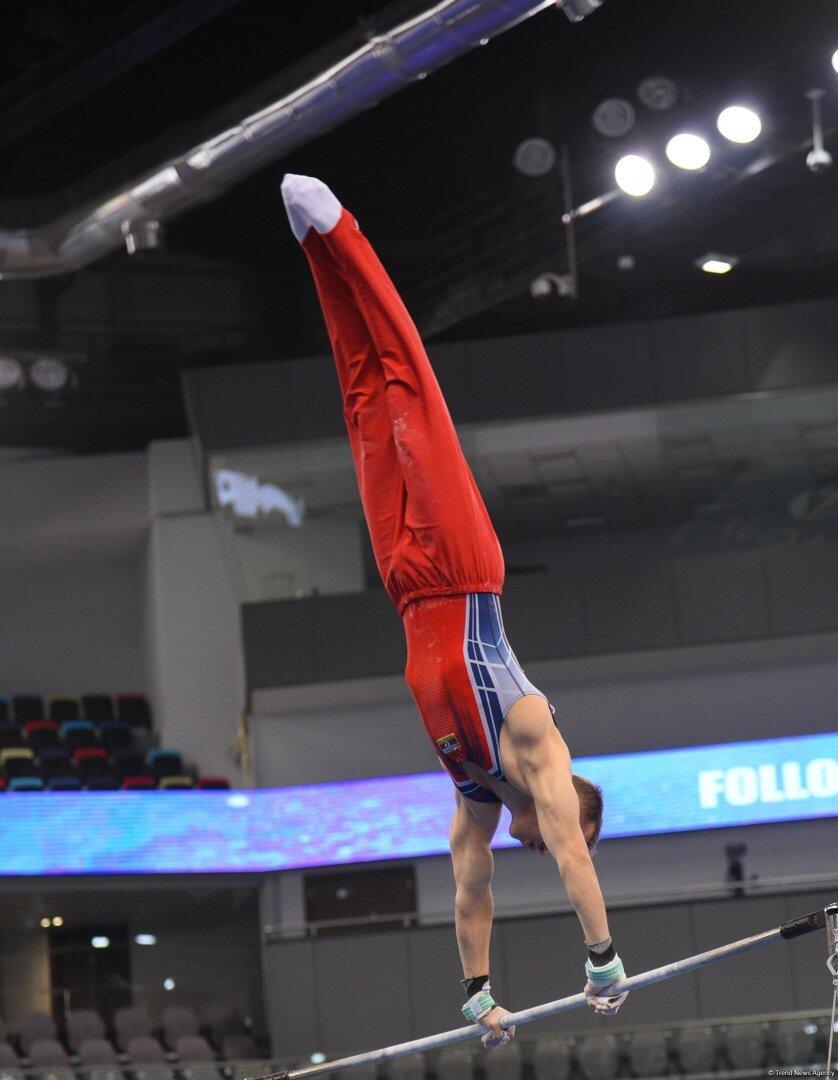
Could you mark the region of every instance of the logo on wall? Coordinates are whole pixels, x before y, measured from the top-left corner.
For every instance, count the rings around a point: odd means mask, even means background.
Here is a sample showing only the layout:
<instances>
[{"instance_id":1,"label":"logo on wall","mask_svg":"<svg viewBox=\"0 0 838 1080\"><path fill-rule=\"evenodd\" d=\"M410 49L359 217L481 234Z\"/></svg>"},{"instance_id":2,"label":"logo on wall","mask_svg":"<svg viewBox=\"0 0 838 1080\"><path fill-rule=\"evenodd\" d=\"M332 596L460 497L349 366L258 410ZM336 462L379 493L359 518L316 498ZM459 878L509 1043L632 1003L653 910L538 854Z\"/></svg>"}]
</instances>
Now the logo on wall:
<instances>
[{"instance_id":1,"label":"logo on wall","mask_svg":"<svg viewBox=\"0 0 838 1080\"><path fill-rule=\"evenodd\" d=\"M262 483L256 478L228 469L220 469L215 474L216 496L220 507L230 507L236 516L255 519L277 513L284 517L287 523L293 527L301 526L304 518L305 504L302 498L295 498L281 488L271 483Z\"/></svg>"}]
</instances>

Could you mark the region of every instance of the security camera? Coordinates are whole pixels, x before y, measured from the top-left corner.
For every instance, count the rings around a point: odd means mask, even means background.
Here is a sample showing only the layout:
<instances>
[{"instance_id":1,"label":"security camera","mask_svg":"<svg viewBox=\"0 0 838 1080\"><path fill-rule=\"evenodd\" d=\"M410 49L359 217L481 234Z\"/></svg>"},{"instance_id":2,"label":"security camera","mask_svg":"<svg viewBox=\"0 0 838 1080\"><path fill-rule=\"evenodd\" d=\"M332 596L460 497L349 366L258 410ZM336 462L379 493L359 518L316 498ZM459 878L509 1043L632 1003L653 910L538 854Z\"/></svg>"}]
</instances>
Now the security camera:
<instances>
[{"instance_id":1,"label":"security camera","mask_svg":"<svg viewBox=\"0 0 838 1080\"><path fill-rule=\"evenodd\" d=\"M815 148L807 154L806 164L811 173L818 174L825 172L832 166L833 160L831 155L825 148Z\"/></svg>"}]
</instances>

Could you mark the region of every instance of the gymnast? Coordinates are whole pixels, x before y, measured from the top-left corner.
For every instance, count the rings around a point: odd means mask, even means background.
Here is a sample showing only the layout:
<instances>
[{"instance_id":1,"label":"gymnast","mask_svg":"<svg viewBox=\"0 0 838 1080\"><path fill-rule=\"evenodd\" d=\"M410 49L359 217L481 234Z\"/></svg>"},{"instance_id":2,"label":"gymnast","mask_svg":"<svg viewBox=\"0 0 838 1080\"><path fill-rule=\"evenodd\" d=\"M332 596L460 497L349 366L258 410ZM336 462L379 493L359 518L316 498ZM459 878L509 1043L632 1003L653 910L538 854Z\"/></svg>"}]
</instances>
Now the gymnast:
<instances>
[{"instance_id":1,"label":"gymnast","mask_svg":"<svg viewBox=\"0 0 838 1080\"><path fill-rule=\"evenodd\" d=\"M464 455L440 389L416 329L395 288L356 221L321 180L288 174L281 187L291 227L309 261L333 350L359 490L378 569L404 623L408 655L406 677L437 755L456 786L450 844L456 888L455 921L467 1000L463 1015L487 1029L482 1042L491 1049L506 1044L515 1032L499 1026L507 1012L492 999L489 975L489 946L493 916L491 844L503 804L511 811L510 836L528 849L552 855L582 927L587 948L585 998L598 1014L614 1015L627 997L616 985L626 977L610 935L604 902L591 858L601 829L603 804L600 789L572 772L571 757L544 694L528 681L508 643L503 627L499 599L504 581L504 560L491 521Z\"/></svg>"}]
</instances>

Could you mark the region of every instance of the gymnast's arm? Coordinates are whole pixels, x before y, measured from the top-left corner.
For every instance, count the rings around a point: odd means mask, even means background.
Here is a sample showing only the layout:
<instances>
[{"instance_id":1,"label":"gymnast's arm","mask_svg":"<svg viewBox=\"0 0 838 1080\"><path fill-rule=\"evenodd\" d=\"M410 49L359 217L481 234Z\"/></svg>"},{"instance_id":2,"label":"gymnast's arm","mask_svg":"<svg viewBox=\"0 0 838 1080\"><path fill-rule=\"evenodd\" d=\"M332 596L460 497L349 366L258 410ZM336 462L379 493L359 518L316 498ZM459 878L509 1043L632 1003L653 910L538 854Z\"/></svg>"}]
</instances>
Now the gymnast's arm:
<instances>
[{"instance_id":1,"label":"gymnast's arm","mask_svg":"<svg viewBox=\"0 0 838 1080\"><path fill-rule=\"evenodd\" d=\"M450 830L450 844L456 888L455 909L456 934L465 982L489 977L489 950L494 908L491 886L494 866L494 860L490 845L499 821L501 806L499 802L484 803L467 800L456 792L456 808ZM497 1006L479 1020L491 1030L492 1036L486 1045L499 1045L513 1033L504 1034L498 1024L507 1011Z\"/></svg>"}]
</instances>

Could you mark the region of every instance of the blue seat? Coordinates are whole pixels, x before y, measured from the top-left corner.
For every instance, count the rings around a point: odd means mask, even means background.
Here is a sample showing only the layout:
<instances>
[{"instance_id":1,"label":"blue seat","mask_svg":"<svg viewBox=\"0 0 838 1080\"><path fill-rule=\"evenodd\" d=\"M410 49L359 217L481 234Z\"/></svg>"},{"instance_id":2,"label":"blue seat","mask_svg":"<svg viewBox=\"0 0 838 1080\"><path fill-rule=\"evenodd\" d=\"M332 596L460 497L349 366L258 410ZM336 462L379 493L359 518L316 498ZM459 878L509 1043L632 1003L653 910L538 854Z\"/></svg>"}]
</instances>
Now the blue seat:
<instances>
[{"instance_id":1,"label":"blue seat","mask_svg":"<svg viewBox=\"0 0 838 1080\"><path fill-rule=\"evenodd\" d=\"M56 776L48 780L46 788L50 791L76 792L82 790L82 784L80 779L75 776Z\"/></svg>"},{"instance_id":2,"label":"blue seat","mask_svg":"<svg viewBox=\"0 0 838 1080\"><path fill-rule=\"evenodd\" d=\"M179 776L183 774L183 767L182 758L179 752L162 748L157 748L149 751L146 760L151 775L158 779L165 776Z\"/></svg>"},{"instance_id":3,"label":"blue seat","mask_svg":"<svg viewBox=\"0 0 838 1080\"><path fill-rule=\"evenodd\" d=\"M72 750L94 746L97 742L95 726L90 720L66 720L60 726L60 736L65 745Z\"/></svg>"},{"instance_id":4,"label":"blue seat","mask_svg":"<svg viewBox=\"0 0 838 1080\"><path fill-rule=\"evenodd\" d=\"M15 776L10 779L7 788L8 792L21 792L44 791L44 782L42 778L34 776Z\"/></svg>"}]
</instances>

